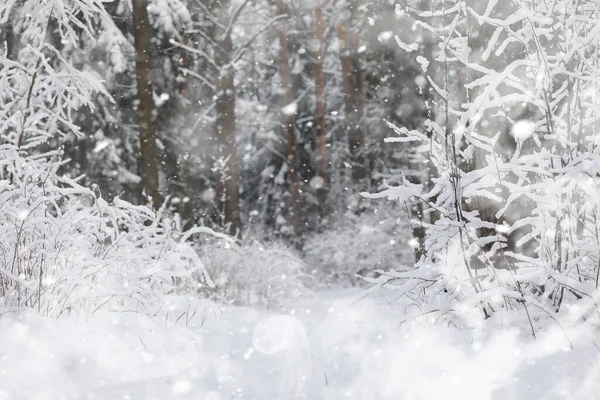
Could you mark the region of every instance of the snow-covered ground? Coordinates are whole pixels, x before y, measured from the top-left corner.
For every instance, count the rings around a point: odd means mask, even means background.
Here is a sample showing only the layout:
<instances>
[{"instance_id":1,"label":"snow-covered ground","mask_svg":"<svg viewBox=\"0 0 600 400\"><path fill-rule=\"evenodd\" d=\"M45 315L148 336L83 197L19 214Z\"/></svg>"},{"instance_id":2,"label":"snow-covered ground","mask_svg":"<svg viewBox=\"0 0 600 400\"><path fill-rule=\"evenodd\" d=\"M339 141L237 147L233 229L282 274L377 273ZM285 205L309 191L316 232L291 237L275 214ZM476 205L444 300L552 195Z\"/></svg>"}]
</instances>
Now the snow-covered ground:
<instances>
[{"instance_id":1,"label":"snow-covered ground","mask_svg":"<svg viewBox=\"0 0 600 400\"><path fill-rule=\"evenodd\" d=\"M176 298L171 305L173 318L163 320L134 313L98 313L85 317L71 316L52 319L42 318L34 312L5 312L0 319L0 400L33 399L254 399L258 400L309 399L459 399L475 400L498 399L592 399L600 397L600 354L591 334L566 332L574 347L570 348L560 328L538 333L537 340L511 329L479 329L464 330L421 322L400 325L404 307L388 294L381 293L356 301L361 295L357 289L322 292L287 309L268 311L237 307L222 307L207 301Z\"/></svg>"}]
</instances>

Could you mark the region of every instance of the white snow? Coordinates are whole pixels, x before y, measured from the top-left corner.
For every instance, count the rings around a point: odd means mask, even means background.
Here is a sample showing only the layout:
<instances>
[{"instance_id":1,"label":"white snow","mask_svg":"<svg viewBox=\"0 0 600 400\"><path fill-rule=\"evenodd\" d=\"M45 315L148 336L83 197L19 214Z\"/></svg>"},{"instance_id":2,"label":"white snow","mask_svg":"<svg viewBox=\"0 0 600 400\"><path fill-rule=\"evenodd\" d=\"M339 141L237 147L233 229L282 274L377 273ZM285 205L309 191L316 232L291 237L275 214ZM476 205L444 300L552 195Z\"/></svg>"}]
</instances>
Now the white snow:
<instances>
[{"instance_id":1,"label":"white snow","mask_svg":"<svg viewBox=\"0 0 600 400\"><path fill-rule=\"evenodd\" d=\"M593 346L595 333L566 331L575 348L570 349L563 333L557 328L538 333L537 340L506 327L461 329L435 324L424 315L404 324L398 324L408 304L396 301L393 292L379 292L359 301L360 290L348 289L318 293L313 299L301 301L291 307L267 312L249 308L219 306L205 300L174 298L170 306L175 317L180 310L197 311L192 318L158 320L150 316L131 313L112 314L99 312L87 317L71 315L56 319L45 318L30 310L22 312L4 310L0 322L0 399L229 399L233 398L286 400L291 399L454 399L465 400L594 399L598 390L597 370L599 351Z\"/></svg>"},{"instance_id":2,"label":"white snow","mask_svg":"<svg viewBox=\"0 0 600 400\"><path fill-rule=\"evenodd\" d=\"M98 153L100 152L109 146L113 142L109 139L105 139L97 142L93 150L94 153Z\"/></svg>"},{"instance_id":3,"label":"white snow","mask_svg":"<svg viewBox=\"0 0 600 400\"><path fill-rule=\"evenodd\" d=\"M294 115L297 111L297 103L295 102L293 102L287 105L282 108L282 112L286 115Z\"/></svg>"},{"instance_id":4,"label":"white snow","mask_svg":"<svg viewBox=\"0 0 600 400\"><path fill-rule=\"evenodd\" d=\"M392 38L394 35L395 34L391 31L384 31L380 33L377 38L379 42L385 42Z\"/></svg>"},{"instance_id":5,"label":"white snow","mask_svg":"<svg viewBox=\"0 0 600 400\"><path fill-rule=\"evenodd\" d=\"M325 181L323 177L316 175L309 180L309 186L310 186L312 190L318 190L324 187L325 185Z\"/></svg>"},{"instance_id":6,"label":"white snow","mask_svg":"<svg viewBox=\"0 0 600 400\"><path fill-rule=\"evenodd\" d=\"M201 195L201 200L206 203L209 203L213 201L216 197L216 190L212 188L207 188L209 189L204 190Z\"/></svg>"},{"instance_id":7,"label":"white snow","mask_svg":"<svg viewBox=\"0 0 600 400\"><path fill-rule=\"evenodd\" d=\"M407 52L412 52L418 50L419 47L417 43L408 44L402 41L398 35L394 35L394 37L399 47L403 50Z\"/></svg>"},{"instance_id":8,"label":"white snow","mask_svg":"<svg viewBox=\"0 0 600 400\"><path fill-rule=\"evenodd\" d=\"M510 131L511 134L517 141L522 142L532 136L535 131L536 124L528 120L520 120L515 123L512 127Z\"/></svg>"},{"instance_id":9,"label":"white snow","mask_svg":"<svg viewBox=\"0 0 600 400\"><path fill-rule=\"evenodd\" d=\"M417 75L414 80L416 85L420 87L421 88L425 87L428 81L427 80L423 75Z\"/></svg>"},{"instance_id":10,"label":"white snow","mask_svg":"<svg viewBox=\"0 0 600 400\"><path fill-rule=\"evenodd\" d=\"M421 56L417 56L416 59L416 60L419 64L423 72L427 72L430 62L425 57ZM426 78L424 77L423 78L426 82ZM422 86L424 85L420 85L418 86Z\"/></svg>"},{"instance_id":11,"label":"white snow","mask_svg":"<svg viewBox=\"0 0 600 400\"><path fill-rule=\"evenodd\" d=\"M157 108L162 106L166 102L170 99L170 97L168 93L163 93L158 96L154 96L155 101L155 105Z\"/></svg>"}]
</instances>

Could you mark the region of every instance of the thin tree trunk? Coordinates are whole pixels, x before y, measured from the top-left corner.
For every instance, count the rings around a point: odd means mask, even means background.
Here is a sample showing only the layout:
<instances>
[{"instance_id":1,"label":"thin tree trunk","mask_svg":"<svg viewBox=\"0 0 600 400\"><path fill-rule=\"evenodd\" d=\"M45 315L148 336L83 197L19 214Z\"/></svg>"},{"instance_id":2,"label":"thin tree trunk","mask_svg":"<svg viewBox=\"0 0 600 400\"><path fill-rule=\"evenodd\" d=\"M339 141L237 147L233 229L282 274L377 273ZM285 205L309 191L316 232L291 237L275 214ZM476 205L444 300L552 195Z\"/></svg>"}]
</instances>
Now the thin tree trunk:
<instances>
[{"instance_id":1,"label":"thin tree trunk","mask_svg":"<svg viewBox=\"0 0 600 400\"><path fill-rule=\"evenodd\" d=\"M159 191L157 157L156 134L154 119L154 107L152 83L150 52L151 29L148 16L146 0L132 0L133 10L134 34L136 57L137 96L139 101L138 109L140 150L141 155L140 166L142 181L142 186L147 196L151 196L154 208L158 208L162 201Z\"/></svg>"},{"instance_id":2,"label":"thin tree trunk","mask_svg":"<svg viewBox=\"0 0 600 400\"><path fill-rule=\"evenodd\" d=\"M296 158L295 129L294 131L295 113L295 98L294 98L292 77L289 64L289 57L287 45L286 28L286 21L281 21L279 33L280 51L281 75L283 90L283 97L284 103L283 112L284 124L288 139L288 154L287 158L289 183L292 213L291 218L294 231L296 235L301 235L301 218L297 163ZM285 12L282 0L275 0L278 15L283 15Z\"/></svg>"},{"instance_id":3,"label":"thin tree trunk","mask_svg":"<svg viewBox=\"0 0 600 400\"><path fill-rule=\"evenodd\" d=\"M317 4L315 10L315 36L318 46L316 57L315 72L316 94L316 109L315 124L317 128L316 141L318 154L317 165L317 174L324 179L324 184L323 188L317 190L317 197L319 202L321 218L324 218L327 213L327 208L326 204L328 188L328 171L327 150L326 146L327 142L327 136L325 116L326 110L325 89L324 64L324 32L323 9L324 7L323 0L317 0Z\"/></svg>"},{"instance_id":4,"label":"thin tree trunk","mask_svg":"<svg viewBox=\"0 0 600 400\"><path fill-rule=\"evenodd\" d=\"M357 35L350 32L346 22L342 21L337 26L337 30L340 47L340 53L342 68L342 74L346 115L346 122L348 133L348 139L352 172L352 179L358 183L368 176L368 169L366 163L364 138L364 134L361 126L364 112L363 85L363 77L358 50L359 46L359 39ZM351 15L353 10L351 6Z\"/></svg>"},{"instance_id":5,"label":"thin tree trunk","mask_svg":"<svg viewBox=\"0 0 600 400\"><path fill-rule=\"evenodd\" d=\"M233 48L231 36L224 28L230 24L229 7L229 0L216 0L213 7L213 13L219 23L213 27L213 39L216 44L214 48L214 61L219 69L216 93L216 115L215 131L218 147L219 156L225 164L225 170L222 176L217 181L217 191L222 221L228 228L230 234L234 235L239 233L240 225L240 214L238 184L237 157L235 134L236 129L235 118L235 102L234 71L231 62Z\"/></svg>"},{"instance_id":6,"label":"thin tree trunk","mask_svg":"<svg viewBox=\"0 0 600 400\"><path fill-rule=\"evenodd\" d=\"M3 26L0 26L0 43L5 42L6 57L10 60L16 60L15 53L15 45L16 40L12 25L8 20Z\"/></svg>"},{"instance_id":7,"label":"thin tree trunk","mask_svg":"<svg viewBox=\"0 0 600 400\"><path fill-rule=\"evenodd\" d=\"M184 98L188 98L189 86L189 77L187 71L179 70L179 81L178 88L180 93ZM188 51L184 49L180 49L180 53L179 68L181 69L190 68L190 61ZM182 43L188 47L190 38L186 32L182 32Z\"/></svg>"}]
</instances>

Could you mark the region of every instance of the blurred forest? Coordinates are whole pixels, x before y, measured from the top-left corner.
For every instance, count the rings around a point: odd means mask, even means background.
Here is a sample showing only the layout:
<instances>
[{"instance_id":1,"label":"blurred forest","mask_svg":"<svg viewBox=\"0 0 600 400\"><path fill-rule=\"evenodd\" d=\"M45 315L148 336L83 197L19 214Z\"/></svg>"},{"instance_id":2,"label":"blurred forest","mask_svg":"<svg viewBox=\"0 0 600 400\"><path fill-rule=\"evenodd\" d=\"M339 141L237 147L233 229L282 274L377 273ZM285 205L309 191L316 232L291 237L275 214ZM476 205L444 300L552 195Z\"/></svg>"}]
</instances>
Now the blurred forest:
<instances>
[{"instance_id":1,"label":"blurred forest","mask_svg":"<svg viewBox=\"0 0 600 400\"><path fill-rule=\"evenodd\" d=\"M358 193L376 190L384 182L393 183L401 174L418 182L426 172L418 163L416 146L383 146L383 139L392 132L386 122L420 129L428 117L429 85L418 64L401 49L394 38L398 32L410 31L412 23L403 8L419 9L419 1L397 6L394 1L182 0L135 0L133 9L125 0L117 0L105 4L110 20L100 20L95 26L96 42L62 43L58 24L49 18L46 34L57 53L75 66L102 79L110 96L95 95L93 109L85 106L72 112L80 133L52 137L50 147L62 146L68 162L62 166L63 172L87 185L94 184L106 200L118 196L135 204L152 204L158 209L166 200L168 209L180 215L184 226L203 225L218 227L234 235L287 240L301 247L307 234L329 230L345 214L359 215L367 208ZM0 43L5 43L7 54L15 60L25 43L19 40L21 25L17 18L8 16L0 27ZM425 36L413 35L424 51L431 51L432 44ZM18 0L11 13L20 13Z\"/></svg>"},{"instance_id":2,"label":"blurred forest","mask_svg":"<svg viewBox=\"0 0 600 400\"><path fill-rule=\"evenodd\" d=\"M464 264L465 279L476 294L508 287L507 304L518 308L527 292L559 309L565 295L577 299L598 288L598 155L598 5L590 0L556 0L542 4L526 0L314 0L116 0L104 3L97 0L10 0L0 5L1 82L3 88L0 119L3 195L15 212L5 213L8 239L3 265L14 274L18 250L31 239L30 253L40 242L24 236L20 212L41 203L38 235L65 211L78 212L105 198L112 205L98 211L104 231L87 235L110 249L119 234L131 234L132 225L107 222L110 207L126 204L142 233L142 214L153 211L156 231L174 228L186 240L207 228L236 237L239 243L276 242L298 250L307 264L331 276L343 269L348 276L365 275L377 268L381 285L415 276L381 272L412 269L428 274L432 266ZM420 282L435 281L446 294L448 282L436 275ZM90 205L73 193L94 192ZM483 314L490 316L494 307L482 301ZM82 225L70 224L78 235ZM577 289L571 279L587 287ZM46 245L61 250L56 241Z\"/></svg>"}]
</instances>

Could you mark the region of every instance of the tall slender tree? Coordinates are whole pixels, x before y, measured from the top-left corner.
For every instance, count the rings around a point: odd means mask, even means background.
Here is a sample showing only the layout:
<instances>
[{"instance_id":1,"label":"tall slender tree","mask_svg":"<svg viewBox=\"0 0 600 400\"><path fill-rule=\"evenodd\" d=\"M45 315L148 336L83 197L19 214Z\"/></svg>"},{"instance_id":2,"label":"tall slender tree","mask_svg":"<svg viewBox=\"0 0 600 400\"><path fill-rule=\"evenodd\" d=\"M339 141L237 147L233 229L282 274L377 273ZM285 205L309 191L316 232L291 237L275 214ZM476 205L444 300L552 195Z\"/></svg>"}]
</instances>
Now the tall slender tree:
<instances>
[{"instance_id":1,"label":"tall slender tree","mask_svg":"<svg viewBox=\"0 0 600 400\"><path fill-rule=\"evenodd\" d=\"M315 39L317 46L317 50L315 58L315 76L316 98L316 104L315 125L317 128L316 142L317 146L317 173L324 181L323 187L317 190L317 195L320 207L321 218L325 216L327 208L326 206L328 182L329 182L328 175L327 143L327 135L325 115L326 111L325 88L324 65L324 4L323 0L317 0L315 11Z\"/></svg>"},{"instance_id":2,"label":"tall slender tree","mask_svg":"<svg viewBox=\"0 0 600 400\"><path fill-rule=\"evenodd\" d=\"M364 133L362 127L364 111L363 74L360 61L359 46L359 36L353 30L356 18L357 6L354 2L350 2L337 25L337 31L340 48L340 55L342 67L342 79L343 83L346 123L352 170L352 179L356 182L362 181L368 174L368 169L366 163Z\"/></svg>"},{"instance_id":3,"label":"tall slender tree","mask_svg":"<svg viewBox=\"0 0 600 400\"><path fill-rule=\"evenodd\" d=\"M215 23L212 29L212 38L215 43L213 50L214 54L214 63L218 69L218 75L216 85L216 116L215 131L218 149L221 176L217 180L217 194L219 202L219 211L223 222L231 234L238 234L240 227L240 214L235 132L236 132L235 110L236 102L234 82L234 68L232 60L233 46L231 35L232 21L229 14L229 0L215 0L213 4L212 13L216 19Z\"/></svg>"},{"instance_id":4,"label":"tall slender tree","mask_svg":"<svg viewBox=\"0 0 600 400\"><path fill-rule=\"evenodd\" d=\"M280 23L279 33L280 53L280 72L282 81L282 85L284 106L282 110L285 130L287 134L288 146L288 153L287 158L289 186L291 202L291 218L294 231L296 235L300 235L301 231L301 217L297 162L296 151L295 129L294 127L296 110L297 108L294 95L292 76L289 63L286 22L283 18ZM275 0L278 16L285 15L285 10L283 0Z\"/></svg>"},{"instance_id":5,"label":"tall slender tree","mask_svg":"<svg viewBox=\"0 0 600 400\"><path fill-rule=\"evenodd\" d=\"M140 153L141 184L147 196L151 196L153 207L158 208L162 201L159 189L155 120L154 119L155 107L153 97L153 89L151 72L150 45L152 33L149 20L146 0L133 0L134 43L136 56L136 71L138 106Z\"/></svg>"}]
</instances>

